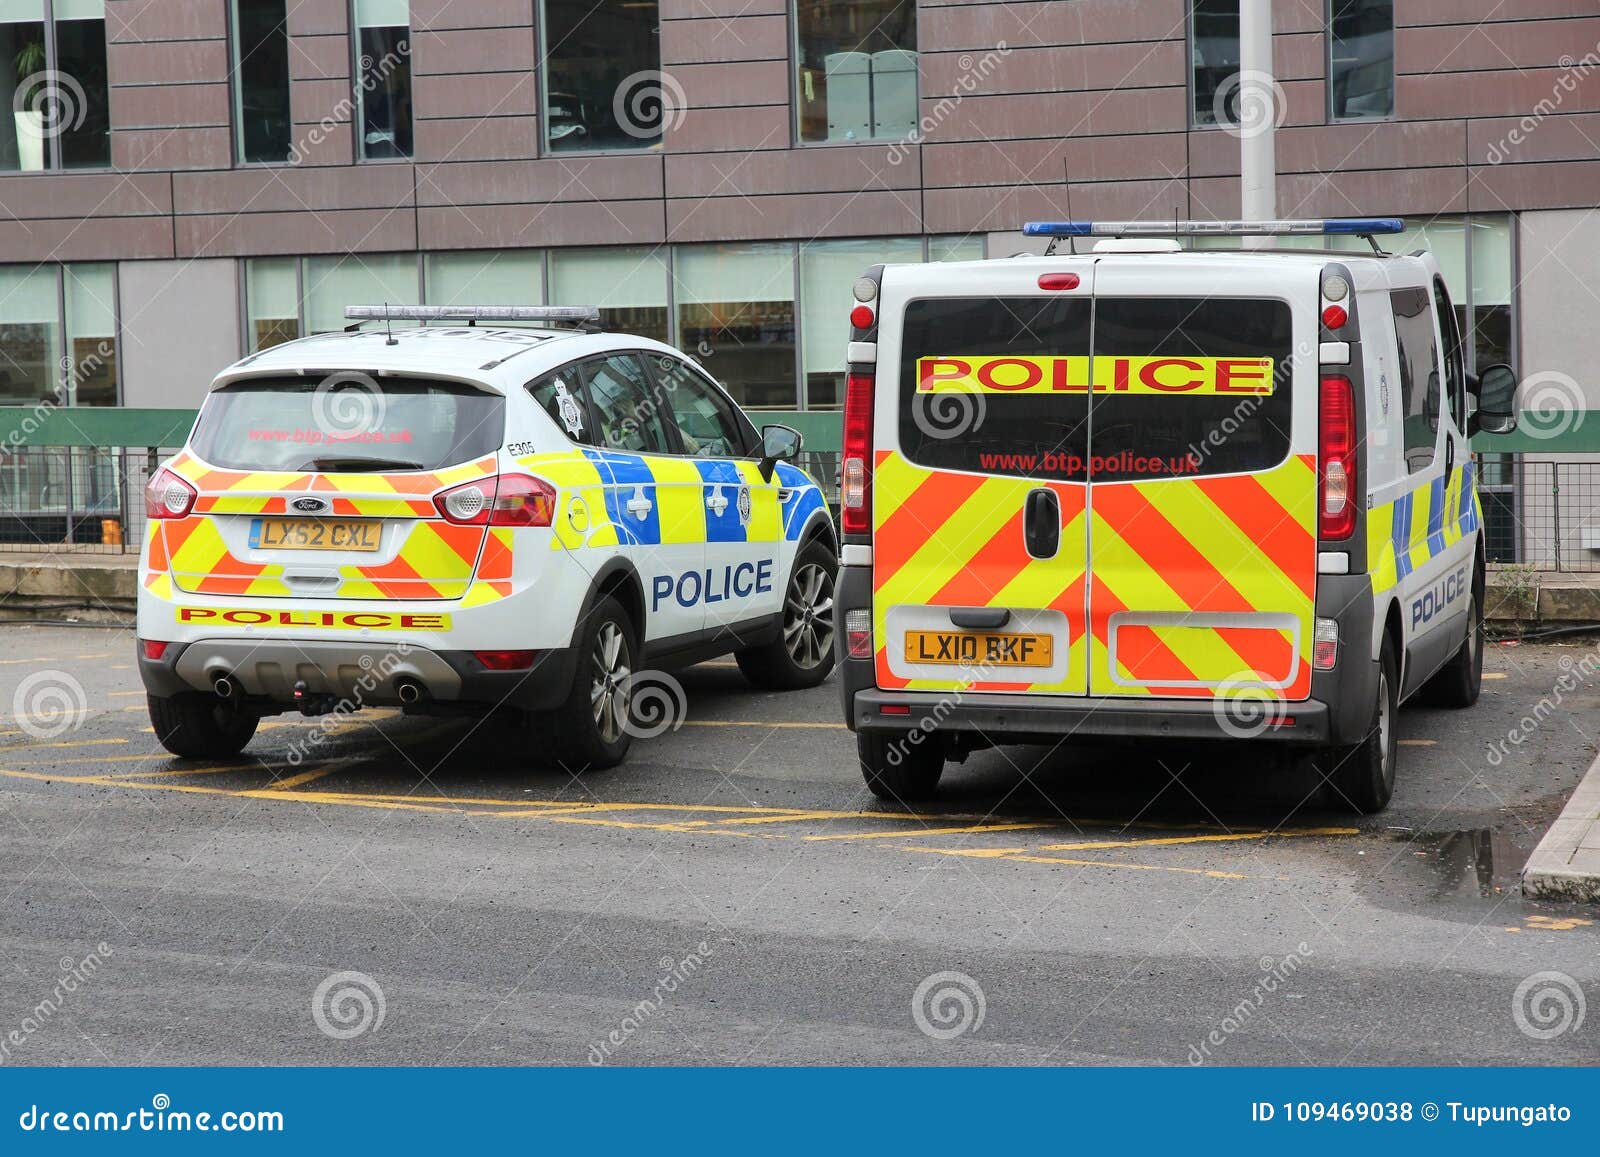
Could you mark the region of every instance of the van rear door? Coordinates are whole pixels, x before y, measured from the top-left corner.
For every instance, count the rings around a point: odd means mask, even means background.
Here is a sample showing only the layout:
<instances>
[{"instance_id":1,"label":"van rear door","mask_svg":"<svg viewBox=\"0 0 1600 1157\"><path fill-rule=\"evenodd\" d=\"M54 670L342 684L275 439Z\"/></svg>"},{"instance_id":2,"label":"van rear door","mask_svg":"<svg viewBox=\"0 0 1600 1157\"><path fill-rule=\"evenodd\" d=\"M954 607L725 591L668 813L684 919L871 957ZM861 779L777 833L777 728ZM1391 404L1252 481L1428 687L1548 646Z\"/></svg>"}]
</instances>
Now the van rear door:
<instances>
[{"instance_id":1,"label":"van rear door","mask_svg":"<svg viewBox=\"0 0 1600 1157\"><path fill-rule=\"evenodd\" d=\"M885 688L1083 695L1089 687L1086 623L1088 396L1082 385L1090 354L1094 265L1089 258L1064 257L1049 264L986 262L935 296L909 277L885 276L881 316L904 321L880 329L872 493L875 664L877 684ZM1060 275L1051 291L1039 287L1044 272Z\"/></svg>"},{"instance_id":2,"label":"van rear door","mask_svg":"<svg viewBox=\"0 0 1600 1157\"><path fill-rule=\"evenodd\" d=\"M1096 279L1094 346L1096 377L1109 379L1092 397L1089 496L1090 693L1099 696L1227 696L1295 700L1309 697L1317 547L1316 542L1316 282L1302 270L1251 268L1248 296L1220 287L1215 264L1165 261L1156 276L1147 259L1101 262Z\"/></svg>"}]
</instances>

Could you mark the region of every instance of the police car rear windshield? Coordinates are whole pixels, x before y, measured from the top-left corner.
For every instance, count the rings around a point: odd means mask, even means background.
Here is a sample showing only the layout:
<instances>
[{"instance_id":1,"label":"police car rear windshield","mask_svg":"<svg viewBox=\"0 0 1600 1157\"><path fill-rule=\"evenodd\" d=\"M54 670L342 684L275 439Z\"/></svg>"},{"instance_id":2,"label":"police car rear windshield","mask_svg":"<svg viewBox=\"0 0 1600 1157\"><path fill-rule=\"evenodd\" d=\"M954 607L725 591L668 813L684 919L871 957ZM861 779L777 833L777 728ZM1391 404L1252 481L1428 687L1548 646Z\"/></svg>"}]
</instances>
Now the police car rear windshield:
<instances>
[{"instance_id":1,"label":"police car rear windshield","mask_svg":"<svg viewBox=\"0 0 1600 1157\"><path fill-rule=\"evenodd\" d=\"M203 461L228 469L259 471L318 471L323 473L430 470L471 461L498 449L504 437L503 397L458 384L417 379L376 379L365 374L349 373L314 379L275 379L230 385L211 394L201 412L190 444Z\"/></svg>"}]
</instances>

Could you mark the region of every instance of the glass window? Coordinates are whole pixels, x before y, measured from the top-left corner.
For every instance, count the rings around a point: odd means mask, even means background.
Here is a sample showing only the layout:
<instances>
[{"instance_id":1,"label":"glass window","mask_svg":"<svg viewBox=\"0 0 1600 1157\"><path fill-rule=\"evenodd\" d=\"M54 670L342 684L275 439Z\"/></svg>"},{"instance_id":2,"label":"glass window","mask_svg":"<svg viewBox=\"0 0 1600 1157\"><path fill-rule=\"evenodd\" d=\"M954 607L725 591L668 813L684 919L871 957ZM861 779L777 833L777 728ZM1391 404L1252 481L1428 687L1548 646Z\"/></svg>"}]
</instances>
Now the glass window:
<instances>
[{"instance_id":1,"label":"glass window","mask_svg":"<svg viewBox=\"0 0 1600 1157\"><path fill-rule=\"evenodd\" d=\"M1466 412L1465 371L1457 311L1453 308L1443 281L1436 276L1433 287L1434 302L1439 321L1443 343L1443 361L1445 373L1446 397L1453 417L1459 429L1464 429Z\"/></svg>"},{"instance_id":2,"label":"glass window","mask_svg":"<svg viewBox=\"0 0 1600 1157\"><path fill-rule=\"evenodd\" d=\"M249 352L255 352L300 337L299 308L298 264L295 258L261 258L246 260L246 296L248 327L247 340Z\"/></svg>"},{"instance_id":3,"label":"glass window","mask_svg":"<svg viewBox=\"0 0 1600 1157\"><path fill-rule=\"evenodd\" d=\"M918 121L916 0L796 0L797 68L799 134L802 141L853 140L912 137Z\"/></svg>"},{"instance_id":4,"label":"glass window","mask_svg":"<svg viewBox=\"0 0 1600 1157\"><path fill-rule=\"evenodd\" d=\"M595 424L587 403L579 371L574 365L551 372L530 383L526 387L536 403L540 405L570 440L581 444L595 444Z\"/></svg>"},{"instance_id":5,"label":"glass window","mask_svg":"<svg viewBox=\"0 0 1600 1157\"><path fill-rule=\"evenodd\" d=\"M543 11L546 143L551 152L659 147L666 101L676 111L683 106L671 80L661 72L659 6L655 0L544 0Z\"/></svg>"},{"instance_id":6,"label":"glass window","mask_svg":"<svg viewBox=\"0 0 1600 1157\"><path fill-rule=\"evenodd\" d=\"M788 243L726 244L680 246L674 253L679 346L704 361L740 405L792 409L798 405L795 377L794 247Z\"/></svg>"},{"instance_id":7,"label":"glass window","mask_svg":"<svg viewBox=\"0 0 1600 1157\"><path fill-rule=\"evenodd\" d=\"M739 457L747 452L745 428L729 401L697 372L676 357L661 355L654 360L657 378L669 398L685 453L705 457Z\"/></svg>"},{"instance_id":8,"label":"glass window","mask_svg":"<svg viewBox=\"0 0 1600 1157\"><path fill-rule=\"evenodd\" d=\"M1433 461L1440 403L1439 388L1438 353L1428 290L1403 289L1390 292L1397 339L1405 455L1409 470L1414 473L1429 466Z\"/></svg>"},{"instance_id":9,"label":"glass window","mask_svg":"<svg viewBox=\"0 0 1600 1157\"><path fill-rule=\"evenodd\" d=\"M0 266L0 404L24 404L59 396L59 303L56 267Z\"/></svg>"},{"instance_id":10,"label":"glass window","mask_svg":"<svg viewBox=\"0 0 1600 1157\"><path fill-rule=\"evenodd\" d=\"M357 60L358 148L363 159L411 157L412 153L412 93L409 50L409 0L356 0Z\"/></svg>"},{"instance_id":11,"label":"glass window","mask_svg":"<svg viewBox=\"0 0 1600 1157\"><path fill-rule=\"evenodd\" d=\"M1511 219L1509 215L1473 215L1470 219L1472 274L1471 295L1474 370L1499 363L1513 364L1512 319L1513 273ZM1451 285L1458 301L1466 295Z\"/></svg>"},{"instance_id":12,"label":"glass window","mask_svg":"<svg viewBox=\"0 0 1600 1157\"><path fill-rule=\"evenodd\" d=\"M341 330L349 323L344 315L345 306L355 304L418 304L418 263L414 254L376 254L342 258L316 257L306 259L304 288L307 331L313 334Z\"/></svg>"},{"instance_id":13,"label":"glass window","mask_svg":"<svg viewBox=\"0 0 1600 1157\"><path fill-rule=\"evenodd\" d=\"M234 71L236 142L239 159L247 163L277 163L289 160L291 152L291 127L289 69L289 46L285 20L286 0L234 0Z\"/></svg>"},{"instance_id":14,"label":"glass window","mask_svg":"<svg viewBox=\"0 0 1600 1157\"><path fill-rule=\"evenodd\" d=\"M535 250L433 253L425 256L426 303L436 305L544 305L542 253ZM495 322L496 326L518 324Z\"/></svg>"},{"instance_id":15,"label":"glass window","mask_svg":"<svg viewBox=\"0 0 1600 1157\"><path fill-rule=\"evenodd\" d=\"M69 366L69 404L88 405L115 405L117 401L117 343L115 265L107 264L76 264L63 267Z\"/></svg>"},{"instance_id":16,"label":"glass window","mask_svg":"<svg viewBox=\"0 0 1600 1157\"><path fill-rule=\"evenodd\" d=\"M0 4L0 94L12 115L0 117L0 171L36 171L48 168L107 167L110 163L109 108L104 0L3 0ZM54 25L53 50L46 32L47 25Z\"/></svg>"},{"instance_id":17,"label":"glass window","mask_svg":"<svg viewBox=\"0 0 1600 1157\"><path fill-rule=\"evenodd\" d=\"M1233 124L1237 119L1238 85L1227 83L1240 71L1239 18L1239 0L1190 0L1190 30L1192 113L1194 125Z\"/></svg>"},{"instance_id":18,"label":"glass window","mask_svg":"<svg viewBox=\"0 0 1600 1157\"><path fill-rule=\"evenodd\" d=\"M1330 115L1336 121L1388 118L1394 113L1393 0L1331 0L1328 64Z\"/></svg>"},{"instance_id":19,"label":"glass window","mask_svg":"<svg viewBox=\"0 0 1600 1157\"><path fill-rule=\"evenodd\" d=\"M608 330L642 336L665 342L669 337L667 252L664 248L612 247L601 249L557 249L549 252L550 304L600 307L602 324Z\"/></svg>"},{"instance_id":20,"label":"glass window","mask_svg":"<svg viewBox=\"0 0 1600 1157\"><path fill-rule=\"evenodd\" d=\"M949 235L931 236L928 240L929 251L928 260L934 262L983 260L985 254L985 237L981 234Z\"/></svg>"},{"instance_id":21,"label":"glass window","mask_svg":"<svg viewBox=\"0 0 1600 1157\"><path fill-rule=\"evenodd\" d=\"M673 453L677 449L669 435L642 363L635 354L616 354L583 362L582 368L592 415L596 422L599 440L612 449L638 453Z\"/></svg>"},{"instance_id":22,"label":"glass window","mask_svg":"<svg viewBox=\"0 0 1600 1157\"><path fill-rule=\"evenodd\" d=\"M891 238L874 240L824 241L804 243L800 250L801 286L804 319L802 353L806 387L805 408L827 408L842 405L850 328L848 318L854 304L852 285L868 268L881 263L920 263L923 259L921 238Z\"/></svg>"}]
</instances>

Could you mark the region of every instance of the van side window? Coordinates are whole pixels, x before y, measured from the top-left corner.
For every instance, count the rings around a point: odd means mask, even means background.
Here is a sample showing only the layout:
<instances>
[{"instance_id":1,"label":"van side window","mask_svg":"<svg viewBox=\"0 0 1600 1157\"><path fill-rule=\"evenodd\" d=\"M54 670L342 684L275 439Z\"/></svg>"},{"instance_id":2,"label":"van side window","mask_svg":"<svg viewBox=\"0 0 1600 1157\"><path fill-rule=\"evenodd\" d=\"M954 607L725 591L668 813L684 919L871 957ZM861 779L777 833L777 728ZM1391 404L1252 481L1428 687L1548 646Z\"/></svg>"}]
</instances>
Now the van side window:
<instances>
[{"instance_id":1,"label":"van side window","mask_svg":"<svg viewBox=\"0 0 1600 1157\"><path fill-rule=\"evenodd\" d=\"M586 445L596 445L595 424L589 412L582 383L577 367L573 365L551 372L527 384L525 388L533 398L550 416L557 426L573 442Z\"/></svg>"},{"instance_id":2,"label":"van side window","mask_svg":"<svg viewBox=\"0 0 1600 1157\"><path fill-rule=\"evenodd\" d=\"M1428 290L1417 288L1391 291L1391 300L1397 341L1401 390L1404 452L1409 471L1417 473L1433 463L1441 402L1441 381L1438 353Z\"/></svg>"},{"instance_id":3,"label":"van side window","mask_svg":"<svg viewBox=\"0 0 1600 1157\"><path fill-rule=\"evenodd\" d=\"M1450 412L1457 429L1465 430L1466 407L1465 372L1462 343L1456 314L1442 278L1434 278L1433 295L1444 345L1444 362L1446 389Z\"/></svg>"}]
</instances>

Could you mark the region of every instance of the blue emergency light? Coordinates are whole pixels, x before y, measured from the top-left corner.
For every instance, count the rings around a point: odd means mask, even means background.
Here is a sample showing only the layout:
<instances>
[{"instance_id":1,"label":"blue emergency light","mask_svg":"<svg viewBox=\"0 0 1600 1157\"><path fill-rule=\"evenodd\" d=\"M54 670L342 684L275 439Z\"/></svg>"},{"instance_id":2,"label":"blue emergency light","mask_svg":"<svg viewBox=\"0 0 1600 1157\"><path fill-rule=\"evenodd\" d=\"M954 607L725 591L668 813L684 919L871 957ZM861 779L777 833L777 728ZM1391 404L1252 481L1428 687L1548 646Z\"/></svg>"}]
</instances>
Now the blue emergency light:
<instances>
[{"instance_id":1,"label":"blue emergency light","mask_svg":"<svg viewBox=\"0 0 1600 1157\"><path fill-rule=\"evenodd\" d=\"M1293 219L1212 221L1204 220L1087 221L1029 222L1023 228L1024 235L1063 238L1093 236L1196 236L1342 235L1363 236L1403 233L1405 222L1398 218L1327 218L1323 219Z\"/></svg>"}]
</instances>

